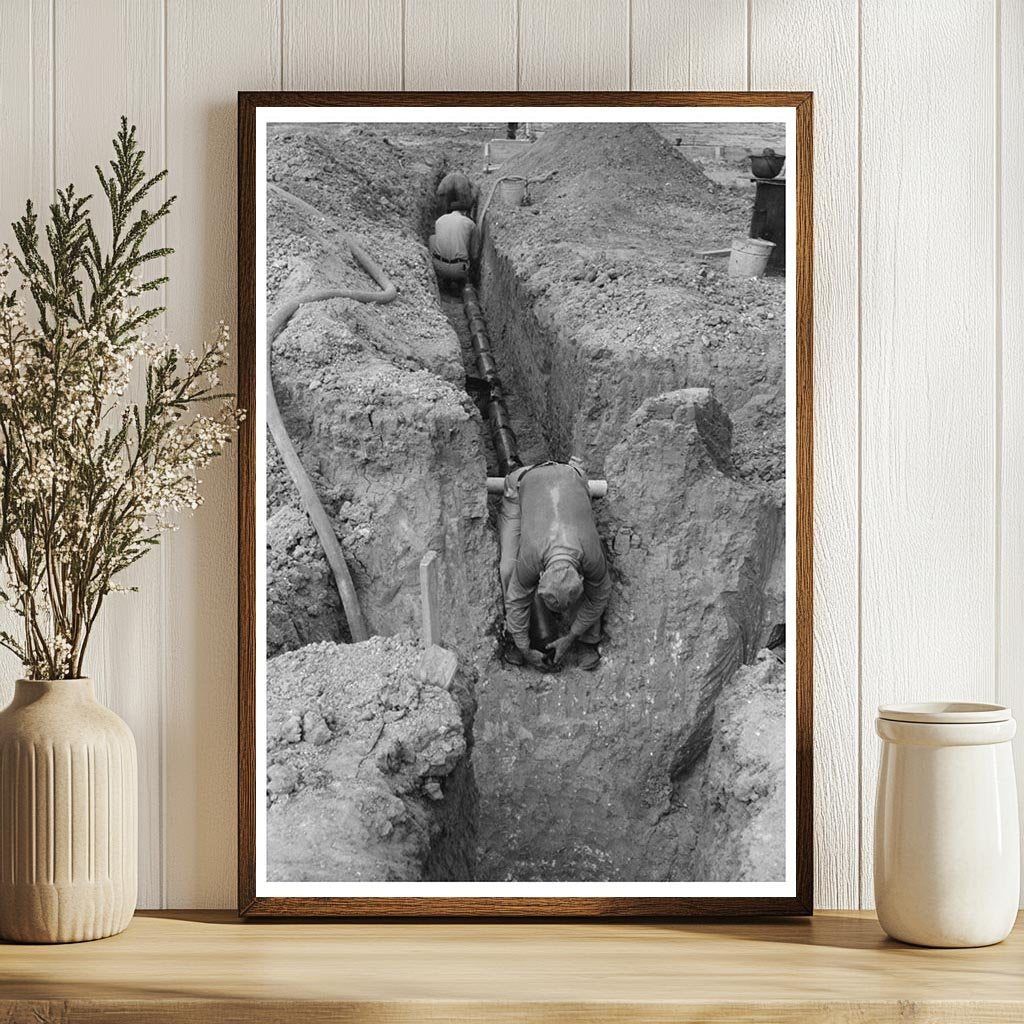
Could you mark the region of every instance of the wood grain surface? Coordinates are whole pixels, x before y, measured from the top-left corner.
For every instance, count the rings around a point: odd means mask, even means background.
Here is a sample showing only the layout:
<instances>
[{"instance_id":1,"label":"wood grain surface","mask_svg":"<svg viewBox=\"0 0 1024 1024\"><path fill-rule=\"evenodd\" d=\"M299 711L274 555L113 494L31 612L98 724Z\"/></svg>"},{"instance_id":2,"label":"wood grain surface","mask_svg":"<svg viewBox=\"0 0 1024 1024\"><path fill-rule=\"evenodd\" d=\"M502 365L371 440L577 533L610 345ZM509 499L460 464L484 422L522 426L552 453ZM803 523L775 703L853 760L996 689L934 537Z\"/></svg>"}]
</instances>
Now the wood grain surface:
<instances>
[{"instance_id":1,"label":"wood grain surface","mask_svg":"<svg viewBox=\"0 0 1024 1024\"><path fill-rule=\"evenodd\" d=\"M816 891L827 893L825 906L858 907L860 809L856 800L838 798L858 791L860 742L858 723L858 591L848 583L857 576L857 433L849 428L858 416L857 249L848 243L857 233L857 121L856 10L824 0L755 0L752 6L751 87L800 87L801 82L816 82L815 111L826 111L815 126L815 274L814 278L815 364L815 680L824 693L815 706L814 761L817 823L815 849ZM786 42L801 33L823 41L819 47L792 47Z\"/></svg>"},{"instance_id":2,"label":"wood grain surface","mask_svg":"<svg viewBox=\"0 0 1024 1024\"><path fill-rule=\"evenodd\" d=\"M748 89L747 0L690 0L686 4L673 0L633 0L630 10L631 68L630 87L637 90L658 89L694 90ZM793 88L804 89L804 84L794 83ZM772 82L771 88L782 84ZM545 80L541 87L549 87Z\"/></svg>"},{"instance_id":3,"label":"wood grain surface","mask_svg":"<svg viewBox=\"0 0 1024 1024\"><path fill-rule=\"evenodd\" d=\"M995 700L1019 708L1024 690L1024 245L1024 191L1016 185L1020 158L1024 151L1024 3L1004 3L1000 10L999 34L1005 57L999 61L1000 91L996 98L997 128L994 186L1000 203L994 220L996 237L995 268L998 304L996 312L996 398L999 411L996 426L998 448L997 511L999 524L996 570L999 588L996 631L999 644ZM1024 741L1018 739L1014 745L1019 791L1024 792Z\"/></svg>"},{"instance_id":4,"label":"wood grain surface","mask_svg":"<svg viewBox=\"0 0 1024 1024\"><path fill-rule=\"evenodd\" d=\"M51 154L53 179L59 188L73 181L80 193L96 193L91 205L102 241L110 239L109 216L95 173L95 164L104 165L113 156L112 142L122 114L130 109L154 169L165 162L160 79L150 71L162 63L160 0L103 0L92 4L77 2L52 6L49 47L61 62L62 74L53 78L53 95L43 94L51 104L52 132ZM162 634L165 612L165 571L159 554L150 564L137 563L124 573L120 585L139 588L138 593L109 595L92 634L92 663L103 667L95 676L96 697L130 724L139 753L140 832L151 839L139 851L139 894L145 905L161 901L162 851L161 785L164 732L162 717L166 667L163 648L149 639ZM141 401L145 393L141 371L130 385L129 397ZM160 260L149 267L149 277L163 276L166 261ZM164 244L166 227L162 223L153 236L154 247ZM156 334L167 330L165 317L150 326ZM96 65L93 53L104 49L108 58ZM92 87L84 90L75 83L91 77ZM161 184L155 192L162 199L166 192ZM154 301L167 301L161 289Z\"/></svg>"},{"instance_id":5,"label":"wood grain surface","mask_svg":"<svg viewBox=\"0 0 1024 1024\"><path fill-rule=\"evenodd\" d=\"M997 408L994 172L995 4L943 4L928 8L895 0L871 0L862 11L861 280L861 500L860 504L861 616L861 902L872 905L873 810L879 763L874 721L879 704L940 699L987 701L994 697L996 652ZM944 202L935 192L934 142L957 137L957 177L971 186L954 189ZM948 259L957 269L948 275L939 269ZM900 62L886 62L896 48L902 55Z\"/></svg>"},{"instance_id":6,"label":"wood grain surface","mask_svg":"<svg viewBox=\"0 0 1024 1024\"><path fill-rule=\"evenodd\" d=\"M858 862L871 861L869 829L877 746L872 724L875 703L905 696L996 699L1016 705L1024 695L1024 251L1024 197L1015 175L1024 138L1024 6L1015 0L833 3L829 0L517 0L447 4L425 0L166 0L156 18L146 5L99 0L4 0L0 61L0 226L12 221L29 195L45 202L54 187L54 164L70 143L54 124L56 96L74 117L75 167L101 159L112 129L103 89L133 74L124 112L141 125L158 122L145 148L166 156L179 205L168 225L171 335L186 347L234 308L234 96L242 88L365 89L469 87L477 88L806 89L816 93L817 402L816 485L817 903L826 907L872 900L868 875L861 893ZM146 600L164 602L159 627L151 605L109 630L90 667L116 708L129 708L147 738L140 756L160 795L143 820L143 900L150 905L234 905L235 475L230 463L207 473L206 503L163 551L137 567ZM8 698L19 667L0 655L0 703ZM69 29L92 18L111 29L102 37ZM472 32L451 27L448 9L465 11ZM148 653L137 677L130 662L143 643Z\"/></svg>"},{"instance_id":7,"label":"wood grain surface","mask_svg":"<svg viewBox=\"0 0 1024 1024\"><path fill-rule=\"evenodd\" d=\"M236 689L228 682L236 667L236 569L238 558L235 517L237 445L230 445L225 456L203 472L205 503L194 518L164 542L168 615L160 644L168 661L163 812L165 837L163 905L223 906L235 891L236 813L233 783L237 762L236 740L230 725L236 715ZM167 0L167 147L172 189L181 196L167 222L168 239L177 252L170 262L168 333L184 347L214 336L219 319L230 321L237 334L236 305L236 97L238 89L281 87L280 8L277 0ZM235 375L231 365L221 375L229 382Z\"/></svg>"},{"instance_id":8,"label":"wood grain surface","mask_svg":"<svg viewBox=\"0 0 1024 1024\"><path fill-rule=\"evenodd\" d=\"M53 1019L68 1024L104 1020L218 1022L259 1021L620 1021L837 1022L928 1021L1007 1022L1024 1017L1024 980L1018 967L1024 954L1024 935L1020 928L1003 944L976 950L925 950L888 941L871 915L833 914L768 923L550 924L427 923L405 924L240 923L226 912L167 913L138 916L125 934L99 942L57 947L0 946L0 1019L7 1024Z\"/></svg>"},{"instance_id":9,"label":"wood grain surface","mask_svg":"<svg viewBox=\"0 0 1024 1024\"><path fill-rule=\"evenodd\" d=\"M456 5L444 0L418 0L406 5L403 41L405 55L403 88L413 90L460 90L501 89L513 90L517 88L517 0L461 0ZM461 59L451 61L442 55L458 53ZM324 88L352 88L346 84L329 86Z\"/></svg>"},{"instance_id":10,"label":"wood grain surface","mask_svg":"<svg viewBox=\"0 0 1024 1024\"><path fill-rule=\"evenodd\" d=\"M345 88L402 89L402 0L289 0L281 9L282 55L282 89L314 89L337 88L341 82Z\"/></svg>"},{"instance_id":11,"label":"wood grain surface","mask_svg":"<svg viewBox=\"0 0 1024 1024\"><path fill-rule=\"evenodd\" d=\"M518 88L524 90L621 90L630 88L630 25L628 5L619 0L533 0L519 0L518 66L519 70Z\"/></svg>"}]
</instances>

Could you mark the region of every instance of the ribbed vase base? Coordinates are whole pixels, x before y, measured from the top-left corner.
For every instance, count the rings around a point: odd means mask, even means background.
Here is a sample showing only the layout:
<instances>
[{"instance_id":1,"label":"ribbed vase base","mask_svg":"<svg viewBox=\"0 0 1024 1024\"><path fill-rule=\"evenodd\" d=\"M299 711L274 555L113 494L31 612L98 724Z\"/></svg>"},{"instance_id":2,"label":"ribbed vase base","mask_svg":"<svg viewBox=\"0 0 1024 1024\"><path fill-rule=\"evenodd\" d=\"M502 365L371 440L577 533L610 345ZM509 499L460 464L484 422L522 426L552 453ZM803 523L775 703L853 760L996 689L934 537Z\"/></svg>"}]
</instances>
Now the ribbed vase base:
<instances>
[{"instance_id":1,"label":"ribbed vase base","mask_svg":"<svg viewBox=\"0 0 1024 1024\"><path fill-rule=\"evenodd\" d=\"M111 711L96 702L91 680L21 680L16 681L13 702L0 713L0 939L31 943L67 943L97 939L121 932L131 920L137 893L137 758L134 740L128 726Z\"/></svg>"},{"instance_id":2,"label":"ribbed vase base","mask_svg":"<svg viewBox=\"0 0 1024 1024\"><path fill-rule=\"evenodd\" d=\"M98 883L84 883L71 886L56 886L51 884L23 885L0 884L0 938L9 941L41 944L83 942L107 937L123 931L131 921L135 902L135 893L120 891L109 881Z\"/></svg>"}]
</instances>

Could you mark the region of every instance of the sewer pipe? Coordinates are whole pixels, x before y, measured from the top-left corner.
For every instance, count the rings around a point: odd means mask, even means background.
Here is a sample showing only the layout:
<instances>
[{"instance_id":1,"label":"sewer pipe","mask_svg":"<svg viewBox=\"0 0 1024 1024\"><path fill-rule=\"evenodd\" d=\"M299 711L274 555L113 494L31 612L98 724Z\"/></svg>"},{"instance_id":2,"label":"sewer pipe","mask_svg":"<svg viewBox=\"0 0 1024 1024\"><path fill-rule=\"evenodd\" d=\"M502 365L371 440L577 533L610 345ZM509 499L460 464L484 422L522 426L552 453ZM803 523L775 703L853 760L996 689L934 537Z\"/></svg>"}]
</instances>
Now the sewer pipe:
<instances>
[{"instance_id":1,"label":"sewer pipe","mask_svg":"<svg viewBox=\"0 0 1024 1024\"><path fill-rule=\"evenodd\" d=\"M488 390L487 415L499 464L499 471L503 476L522 465L518 449L518 440L512 427L504 393L497 372L497 364L492 352L489 335L476 290L472 284L463 285L462 295L479 377L486 383Z\"/></svg>"},{"instance_id":2,"label":"sewer pipe","mask_svg":"<svg viewBox=\"0 0 1024 1024\"><path fill-rule=\"evenodd\" d=\"M608 490L608 484L606 480L600 479L590 479L588 482L588 488L591 499L606 497ZM504 493L505 478L488 476L486 480L487 491L491 494L500 494Z\"/></svg>"}]
</instances>

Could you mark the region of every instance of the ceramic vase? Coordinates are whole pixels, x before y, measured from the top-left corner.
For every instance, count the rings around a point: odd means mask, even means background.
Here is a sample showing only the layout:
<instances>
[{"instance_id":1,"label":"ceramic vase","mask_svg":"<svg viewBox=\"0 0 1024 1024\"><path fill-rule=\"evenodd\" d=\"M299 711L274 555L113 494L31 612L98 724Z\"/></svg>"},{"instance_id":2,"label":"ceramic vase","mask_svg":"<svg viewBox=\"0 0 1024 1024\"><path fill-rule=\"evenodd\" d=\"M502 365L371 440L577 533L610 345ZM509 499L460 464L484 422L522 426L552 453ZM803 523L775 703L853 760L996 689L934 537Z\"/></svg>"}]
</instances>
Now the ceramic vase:
<instances>
[{"instance_id":1,"label":"ceramic vase","mask_svg":"<svg viewBox=\"0 0 1024 1024\"><path fill-rule=\"evenodd\" d=\"M1017 797L1011 746L1016 727L1008 709L998 705L949 703L880 706L876 726L882 745L875 820L874 890L879 923L891 937L907 943L933 947L966 947L991 945L1004 939L1013 927L1019 902L1019 842Z\"/></svg>"},{"instance_id":2,"label":"ceramic vase","mask_svg":"<svg viewBox=\"0 0 1024 1024\"><path fill-rule=\"evenodd\" d=\"M122 931L132 918L137 896L137 764L134 738L126 723L96 701L90 679L45 681L18 679L12 703L0 713L0 938L33 943L75 942L100 938Z\"/></svg>"}]
</instances>

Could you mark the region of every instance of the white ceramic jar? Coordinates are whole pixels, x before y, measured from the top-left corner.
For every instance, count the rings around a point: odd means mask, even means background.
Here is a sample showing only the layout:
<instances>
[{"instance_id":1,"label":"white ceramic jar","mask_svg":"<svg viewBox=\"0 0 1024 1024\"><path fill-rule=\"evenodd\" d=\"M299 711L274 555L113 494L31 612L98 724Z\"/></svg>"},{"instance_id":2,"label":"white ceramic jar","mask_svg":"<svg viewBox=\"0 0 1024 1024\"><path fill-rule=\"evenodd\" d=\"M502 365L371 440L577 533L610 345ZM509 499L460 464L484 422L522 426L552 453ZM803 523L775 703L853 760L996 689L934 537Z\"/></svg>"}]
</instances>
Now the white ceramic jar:
<instances>
[{"instance_id":1,"label":"white ceramic jar","mask_svg":"<svg viewBox=\"0 0 1024 1024\"><path fill-rule=\"evenodd\" d=\"M1005 939L1014 924L1019 901L1019 843L1017 799L1011 744L1017 726L1008 708L999 705L967 703L931 703L881 706L875 728L883 741L875 818L874 890L879 923L891 937L905 942L932 947L967 947L988 945Z\"/></svg>"}]
</instances>

